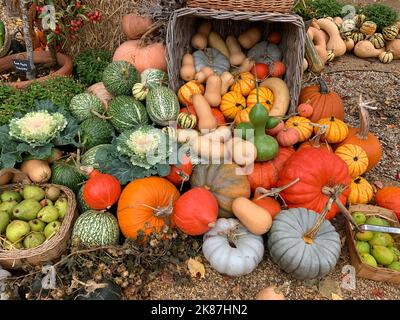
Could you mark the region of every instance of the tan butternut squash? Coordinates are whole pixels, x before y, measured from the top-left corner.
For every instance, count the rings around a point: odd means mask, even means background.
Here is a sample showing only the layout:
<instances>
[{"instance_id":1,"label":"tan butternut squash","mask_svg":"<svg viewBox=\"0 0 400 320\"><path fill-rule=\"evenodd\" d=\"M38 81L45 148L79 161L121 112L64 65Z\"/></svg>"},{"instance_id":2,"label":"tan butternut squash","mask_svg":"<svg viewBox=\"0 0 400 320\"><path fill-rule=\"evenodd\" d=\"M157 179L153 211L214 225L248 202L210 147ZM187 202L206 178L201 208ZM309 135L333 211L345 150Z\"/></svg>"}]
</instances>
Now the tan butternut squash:
<instances>
[{"instance_id":1,"label":"tan butternut squash","mask_svg":"<svg viewBox=\"0 0 400 320\"><path fill-rule=\"evenodd\" d=\"M349 38L345 40L344 41L346 45L346 50L347 52L351 52L354 48L355 44L353 39Z\"/></svg>"},{"instance_id":2,"label":"tan butternut squash","mask_svg":"<svg viewBox=\"0 0 400 320\"><path fill-rule=\"evenodd\" d=\"M201 136L213 141L220 142L224 143L228 141L232 138L232 133L230 127L226 126L220 126L214 131Z\"/></svg>"},{"instance_id":3,"label":"tan butternut squash","mask_svg":"<svg viewBox=\"0 0 400 320\"><path fill-rule=\"evenodd\" d=\"M195 76L194 80L199 83L205 83L210 76L214 74L214 72L211 68L207 66L207 67L202 68L200 71L195 74Z\"/></svg>"},{"instance_id":4,"label":"tan butternut squash","mask_svg":"<svg viewBox=\"0 0 400 320\"><path fill-rule=\"evenodd\" d=\"M10 183L13 177L13 173L9 172L7 172L3 174L0 177L0 186L5 185Z\"/></svg>"},{"instance_id":5,"label":"tan butternut squash","mask_svg":"<svg viewBox=\"0 0 400 320\"><path fill-rule=\"evenodd\" d=\"M248 58L246 58L242 63L239 69L238 73L249 72L251 72L250 71L254 65L255 61L252 60Z\"/></svg>"},{"instance_id":6,"label":"tan butternut squash","mask_svg":"<svg viewBox=\"0 0 400 320\"><path fill-rule=\"evenodd\" d=\"M220 76L214 74L210 76L209 76L206 83L206 89L204 95L205 98L210 105L214 107L218 107L220 105L221 101L221 93L222 81Z\"/></svg>"},{"instance_id":7,"label":"tan butternut squash","mask_svg":"<svg viewBox=\"0 0 400 320\"><path fill-rule=\"evenodd\" d=\"M393 59L400 59L400 39L397 39L387 42L386 49L388 51L390 50L393 54Z\"/></svg>"},{"instance_id":8,"label":"tan butternut squash","mask_svg":"<svg viewBox=\"0 0 400 320\"><path fill-rule=\"evenodd\" d=\"M307 31L307 35L309 36L313 43L321 59L324 64L326 63L328 58L327 54L326 41L324 36L324 32L325 31L316 29L317 28L310 27Z\"/></svg>"},{"instance_id":9,"label":"tan butternut squash","mask_svg":"<svg viewBox=\"0 0 400 320\"><path fill-rule=\"evenodd\" d=\"M199 136L191 141L191 145L192 149L197 155L203 159L208 161L210 163L217 163L221 160L225 159L228 155L224 144L220 142L211 140L203 136Z\"/></svg>"},{"instance_id":10,"label":"tan butternut squash","mask_svg":"<svg viewBox=\"0 0 400 320\"><path fill-rule=\"evenodd\" d=\"M318 23L317 19L313 18L311 22L310 27L317 28L315 29L321 30L321 29Z\"/></svg>"},{"instance_id":11,"label":"tan butternut squash","mask_svg":"<svg viewBox=\"0 0 400 320\"><path fill-rule=\"evenodd\" d=\"M224 55L228 58L229 58L229 51L227 47L225 42L219 34L215 32L211 32L208 37L208 41L209 47L217 49Z\"/></svg>"},{"instance_id":12,"label":"tan butternut squash","mask_svg":"<svg viewBox=\"0 0 400 320\"><path fill-rule=\"evenodd\" d=\"M51 174L51 170L47 161L41 160L27 160L22 163L20 170L27 175L32 182L39 183L44 183L50 180Z\"/></svg>"},{"instance_id":13,"label":"tan butternut squash","mask_svg":"<svg viewBox=\"0 0 400 320\"><path fill-rule=\"evenodd\" d=\"M272 225L272 218L270 214L267 210L256 204L250 200L244 197L239 197L234 200L232 204L232 210L234 214L245 227L252 233L258 235L262 235L269 231Z\"/></svg>"},{"instance_id":14,"label":"tan butternut squash","mask_svg":"<svg viewBox=\"0 0 400 320\"><path fill-rule=\"evenodd\" d=\"M385 48L377 49L374 46L369 40L362 40L357 43L354 48L354 53L357 57L364 58L376 58L378 57L380 53L385 52Z\"/></svg>"},{"instance_id":15,"label":"tan butternut squash","mask_svg":"<svg viewBox=\"0 0 400 320\"><path fill-rule=\"evenodd\" d=\"M198 117L198 127L200 131L208 131L213 130L217 128L217 121L215 117L214 117L209 104L203 95L199 94L194 94L192 97L193 103L196 113Z\"/></svg>"},{"instance_id":16,"label":"tan butternut squash","mask_svg":"<svg viewBox=\"0 0 400 320\"><path fill-rule=\"evenodd\" d=\"M302 71L304 72L308 69L309 65L307 59L304 58L303 61L302 67Z\"/></svg>"},{"instance_id":17,"label":"tan butternut squash","mask_svg":"<svg viewBox=\"0 0 400 320\"><path fill-rule=\"evenodd\" d=\"M287 112L290 102L290 93L287 85L282 79L273 77L275 78L269 78L264 81L260 84L261 87L265 87L270 89L273 93L274 99L273 105L269 113L270 116L276 116L274 117L284 116Z\"/></svg>"},{"instance_id":18,"label":"tan butternut squash","mask_svg":"<svg viewBox=\"0 0 400 320\"><path fill-rule=\"evenodd\" d=\"M336 25L339 29L343 23L343 19L340 17L335 17L334 16L333 21Z\"/></svg>"},{"instance_id":19,"label":"tan butternut squash","mask_svg":"<svg viewBox=\"0 0 400 320\"><path fill-rule=\"evenodd\" d=\"M327 50L332 50L335 56L335 57L339 57L345 54L346 52L346 46L343 40L340 35L339 29L338 28L334 22L326 18L318 19L318 23L321 29L325 31L329 36L329 40L326 46Z\"/></svg>"},{"instance_id":20,"label":"tan butternut squash","mask_svg":"<svg viewBox=\"0 0 400 320\"><path fill-rule=\"evenodd\" d=\"M240 166L248 166L253 164L257 156L257 150L253 143L242 139L238 137L234 137L225 144L228 150L231 155L234 162Z\"/></svg>"},{"instance_id":21,"label":"tan butternut squash","mask_svg":"<svg viewBox=\"0 0 400 320\"><path fill-rule=\"evenodd\" d=\"M191 129L177 129L177 140L180 144L184 144L189 142L195 139L199 136L199 132L197 130Z\"/></svg>"},{"instance_id":22,"label":"tan butternut squash","mask_svg":"<svg viewBox=\"0 0 400 320\"><path fill-rule=\"evenodd\" d=\"M239 35L238 40L241 46L245 49L249 49L251 48L260 41L261 37L261 32L258 28L254 27L253 27L244 32Z\"/></svg>"},{"instance_id":23,"label":"tan butternut squash","mask_svg":"<svg viewBox=\"0 0 400 320\"><path fill-rule=\"evenodd\" d=\"M180 75L183 80L188 82L189 81L194 79L196 74L194 59L192 55L188 53L184 55L182 61L182 66L180 70Z\"/></svg>"},{"instance_id":24,"label":"tan butternut squash","mask_svg":"<svg viewBox=\"0 0 400 320\"><path fill-rule=\"evenodd\" d=\"M230 87L234 84L235 79L234 77L230 72L226 71L220 76L221 78L222 83L221 86L221 96L222 96L228 92Z\"/></svg>"},{"instance_id":25,"label":"tan butternut squash","mask_svg":"<svg viewBox=\"0 0 400 320\"><path fill-rule=\"evenodd\" d=\"M226 40L226 45L229 51L229 55L230 63L233 66L240 66L245 59L246 59L246 55L242 52L240 45L236 38L233 36L228 36Z\"/></svg>"},{"instance_id":26,"label":"tan butternut squash","mask_svg":"<svg viewBox=\"0 0 400 320\"><path fill-rule=\"evenodd\" d=\"M202 23L198 29L197 33L192 37L191 42L192 46L196 49L203 50L207 47L208 43L208 37L211 31L212 27L211 22L208 20Z\"/></svg>"}]
</instances>

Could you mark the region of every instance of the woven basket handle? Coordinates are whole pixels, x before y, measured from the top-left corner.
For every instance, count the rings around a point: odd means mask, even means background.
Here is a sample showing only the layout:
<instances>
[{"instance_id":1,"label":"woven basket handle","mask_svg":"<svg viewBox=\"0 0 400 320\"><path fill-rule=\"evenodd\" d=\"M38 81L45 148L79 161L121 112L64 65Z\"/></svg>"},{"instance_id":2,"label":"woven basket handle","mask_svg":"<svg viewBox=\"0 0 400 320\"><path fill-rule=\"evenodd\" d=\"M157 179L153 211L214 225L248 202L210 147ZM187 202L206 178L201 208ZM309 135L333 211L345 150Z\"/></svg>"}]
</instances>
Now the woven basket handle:
<instances>
[{"instance_id":1,"label":"woven basket handle","mask_svg":"<svg viewBox=\"0 0 400 320\"><path fill-rule=\"evenodd\" d=\"M31 181L27 175L23 172L17 169L13 168L6 168L0 170L0 177L8 173L10 173L14 174L14 177L17 176L17 179L13 179L18 181L16 182L26 183L30 183Z\"/></svg>"}]
</instances>

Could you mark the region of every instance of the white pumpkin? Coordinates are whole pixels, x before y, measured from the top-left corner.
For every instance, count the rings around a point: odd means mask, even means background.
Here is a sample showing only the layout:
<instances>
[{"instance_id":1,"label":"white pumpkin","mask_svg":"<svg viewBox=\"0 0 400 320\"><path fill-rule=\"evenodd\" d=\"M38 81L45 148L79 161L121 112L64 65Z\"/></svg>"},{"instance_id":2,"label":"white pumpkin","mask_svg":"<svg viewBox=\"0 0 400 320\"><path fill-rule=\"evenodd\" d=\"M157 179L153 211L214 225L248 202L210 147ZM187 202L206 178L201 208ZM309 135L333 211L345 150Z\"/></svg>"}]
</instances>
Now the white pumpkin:
<instances>
[{"instance_id":1,"label":"white pumpkin","mask_svg":"<svg viewBox=\"0 0 400 320\"><path fill-rule=\"evenodd\" d=\"M213 268L220 273L232 276L241 276L251 273L258 265L262 260L264 253L264 245L262 237L251 233L236 219L231 218L229 219L222 218L217 220L216 226L204 235L203 240L203 254Z\"/></svg>"}]
</instances>

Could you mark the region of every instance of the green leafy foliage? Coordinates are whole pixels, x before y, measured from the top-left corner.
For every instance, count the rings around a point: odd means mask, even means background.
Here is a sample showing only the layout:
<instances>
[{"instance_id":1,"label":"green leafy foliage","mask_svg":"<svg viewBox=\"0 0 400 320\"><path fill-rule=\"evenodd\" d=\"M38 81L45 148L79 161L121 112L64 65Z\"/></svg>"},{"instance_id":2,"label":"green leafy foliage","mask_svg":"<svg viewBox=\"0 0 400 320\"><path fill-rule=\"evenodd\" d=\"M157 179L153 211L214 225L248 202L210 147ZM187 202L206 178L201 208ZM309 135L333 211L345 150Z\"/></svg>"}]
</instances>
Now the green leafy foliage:
<instances>
[{"instance_id":1,"label":"green leafy foliage","mask_svg":"<svg viewBox=\"0 0 400 320\"><path fill-rule=\"evenodd\" d=\"M112 56L111 52L99 49L89 49L91 50L84 51L77 55L74 62L74 72L75 76L79 81L87 86L97 83L102 81L103 72L104 70L112 60Z\"/></svg>"},{"instance_id":2,"label":"green leafy foliage","mask_svg":"<svg viewBox=\"0 0 400 320\"><path fill-rule=\"evenodd\" d=\"M393 25L397 21L398 17L397 13L394 9L389 6L377 3L375 4L366 5L362 11L367 18L367 20L374 21L377 25L378 31L381 31L385 27Z\"/></svg>"},{"instance_id":3,"label":"green leafy foliage","mask_svg":"<svg viewBox=\"0 0 400 320\"><path fill-rule=\"evenodd\" d=\"M67 122L67 124L63 130L56 133L52 136L52 140L48 142L46 141L25 142L15 138L10 135L10 128L8 124L0 127L0 167L5 168L10 168L14 167L16 163L21 162L28 157L38 159L44 159L49 158L52 154L52 150L54 147L58 147L70 145L79 146L75 139L77 136L79 129L77 121L63 108L58 108L49 101L42 101L36 103L35 107L27 112L36 112L44 110L51 114L56 113L62 114ZM20 113L15 114L15 118L22 118L24 114Z\"/></svg>"},{"instance_id":4,"label":"green leafy foliage","mask_svg":"<svg viewBox=\"0 0 400 320\"><path fill-rule=\"evenodd\" d=\"M327 17L338 17L336 16L342 17L342 9L345 4L339 2L335 0L306 0L302 1L298 1L294 8L294 12L301 16L306 20L309 20L313 18L318 18L316 19Z\"/></svg>"},{"instance_id":5,"label":"green leafy foliage","mask_svg":"<svg viewBox=\"0 0 400 320\"><path fill-rule=\"evenodd\" d=\"M0 85L0 125L4 125L12 118L15 113L19 112L24 113L35 106L35 101L48 100L57 108L68 108L71 99L76 95L83 92L85 88L82 84L70 78L64 77L54 77L42 82L34 82L25 89L23 90L17 90L6 85Z\"/></svg>"}]
</instances>

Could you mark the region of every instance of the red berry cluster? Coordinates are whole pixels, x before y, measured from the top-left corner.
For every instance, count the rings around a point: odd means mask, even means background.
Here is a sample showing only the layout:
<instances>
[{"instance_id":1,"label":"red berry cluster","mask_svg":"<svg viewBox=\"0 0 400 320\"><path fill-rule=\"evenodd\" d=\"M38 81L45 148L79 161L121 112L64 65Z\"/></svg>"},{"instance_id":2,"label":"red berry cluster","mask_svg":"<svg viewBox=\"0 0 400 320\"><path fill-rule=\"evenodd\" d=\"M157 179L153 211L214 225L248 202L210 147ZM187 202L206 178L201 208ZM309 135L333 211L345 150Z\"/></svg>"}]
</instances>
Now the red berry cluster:
<instances>
[{"instance_id":1,"label":"red berry cluster","mask_svg":"<svg viewBox=\"0 0 400 320\"><path fill-rule=\"evenodd\" d=\"M102 16L101 12L97 10L91 12L88 12L86 15L89 19L91 22L96 22L101 20Z\"/></svg>"},{"instance_id":2,"label":"red berry cluster","mask_svg":"<svg viewBox=\"0 0 400 320\"><path fill-rule=\"evenodd\" d=\"M36 10L38 13L42 13L43 9L43 7L42 6L38 6L37 5Z\"/></svg>"},{"instance_id":3,"label":"red berry cluster","mask_svg":"<svg viewBox=\"0 0 400 320\"><path fill-rule=\"evenodd\" d=\"M83 25L83 20L81 18L77 18L79 19L73 20L70 22L70 27L71 31L75 32L79 31L79 30Z\"/></svg>"}]
</instances>

